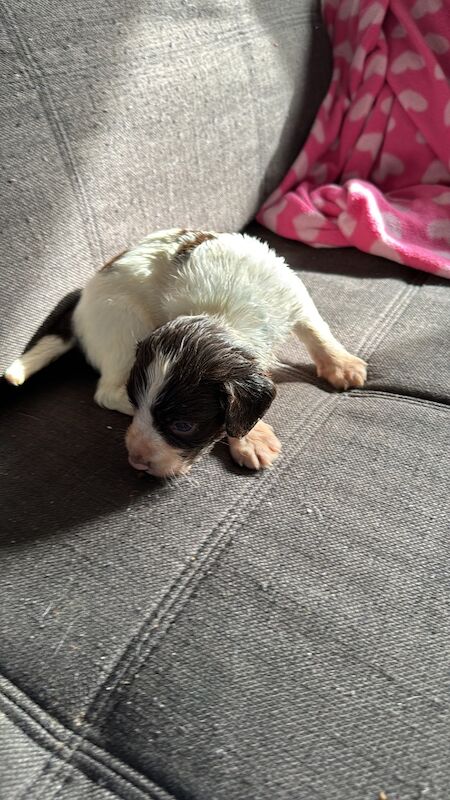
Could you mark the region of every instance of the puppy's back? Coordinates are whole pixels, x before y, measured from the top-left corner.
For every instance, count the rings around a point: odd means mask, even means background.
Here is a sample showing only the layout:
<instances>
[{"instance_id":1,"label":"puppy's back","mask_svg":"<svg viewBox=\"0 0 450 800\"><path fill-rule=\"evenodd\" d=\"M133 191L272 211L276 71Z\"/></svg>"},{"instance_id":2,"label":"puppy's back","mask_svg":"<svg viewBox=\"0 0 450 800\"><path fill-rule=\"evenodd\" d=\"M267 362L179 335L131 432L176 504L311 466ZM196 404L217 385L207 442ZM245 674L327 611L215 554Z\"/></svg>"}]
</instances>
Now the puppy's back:
<instances>
[{"instance_id":1,"label":"puppy's back","mask_svg":"<svg viewBox=\"0 0 450 800\"><path fill-rule=\"evenodd\" d=\"M227 324L244 343L249 344L258 350L271 350L288 336L298 315L298 297L302 284L296 275L279 256L264 243L249 235L234 233L224 233L203 242L189 253L185 260L179 264L164 295L164 314L170 320L178 316L208 314L218 317Z\"/></svg>"}]
</instances>

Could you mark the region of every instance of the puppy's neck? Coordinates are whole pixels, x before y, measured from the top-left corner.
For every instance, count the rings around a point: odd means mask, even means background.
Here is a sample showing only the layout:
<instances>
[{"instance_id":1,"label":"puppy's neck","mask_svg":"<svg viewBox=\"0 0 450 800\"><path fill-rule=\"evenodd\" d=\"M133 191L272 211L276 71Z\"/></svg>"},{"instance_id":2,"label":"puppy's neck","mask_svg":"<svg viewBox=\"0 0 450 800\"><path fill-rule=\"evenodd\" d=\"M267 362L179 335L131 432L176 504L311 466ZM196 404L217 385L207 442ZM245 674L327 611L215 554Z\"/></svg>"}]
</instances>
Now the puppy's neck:
<instances>
[{"instance_id":1,"label":"puppy's neck","mask_svg":"<svg viewBox=\"0 0 450 800\"><path fill-rule=\"evenodd\" d=\"M239 307L229 308L213 313L203 313L221 328L225 330L228 336L236 345L251 353L258 364L263 370L269 370L275 364L272 349L269 344L273 338L268 328L267 320L261 320L260 308L246 304Z\"/></svg>"}]
</instances>

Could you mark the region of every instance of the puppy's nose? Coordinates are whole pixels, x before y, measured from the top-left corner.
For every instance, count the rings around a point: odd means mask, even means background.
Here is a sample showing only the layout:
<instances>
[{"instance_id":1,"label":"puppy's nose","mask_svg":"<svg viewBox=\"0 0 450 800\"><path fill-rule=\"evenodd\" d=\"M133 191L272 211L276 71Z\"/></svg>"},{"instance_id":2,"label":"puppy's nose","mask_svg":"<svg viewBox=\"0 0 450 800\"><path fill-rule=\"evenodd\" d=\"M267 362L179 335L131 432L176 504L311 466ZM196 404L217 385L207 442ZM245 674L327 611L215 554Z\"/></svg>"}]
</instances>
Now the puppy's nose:
<instances>
[{"instance_id":1,"label":"puppy's nose","mask_svg":"<svg viewBox=\"0 0 450 800\"><path fill-rule=\"evenodd\" d=\"M150 467L150 463L144 463L143 460L136 459L134 458L130 455L128 460L130 464L134 469L144 471L148 471Z\"/></svg>"}]
</instances>

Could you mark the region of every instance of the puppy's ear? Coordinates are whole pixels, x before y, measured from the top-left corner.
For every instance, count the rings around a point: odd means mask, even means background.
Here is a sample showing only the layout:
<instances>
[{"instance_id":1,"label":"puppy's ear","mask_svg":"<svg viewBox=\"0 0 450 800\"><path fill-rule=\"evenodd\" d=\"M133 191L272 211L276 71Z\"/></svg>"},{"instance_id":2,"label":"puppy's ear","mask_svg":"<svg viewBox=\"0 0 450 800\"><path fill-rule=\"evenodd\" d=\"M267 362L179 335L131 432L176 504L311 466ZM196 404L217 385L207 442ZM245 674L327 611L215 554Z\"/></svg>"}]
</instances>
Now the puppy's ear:
<instances>
[{"instance_id":1,"label":"puppy's ear","mask_svg":"<svg viewBox=\"0 0 450 800\"><path fill-rule=\"evenodd\" d=\"M228 435L235 438L241 438L249 432L269 408L276 394L276 390L272 381L262 373L254 372L249 375L225 384L225 390L227 395L225 417L225 428Z\"/></svg>"}]
</instances>

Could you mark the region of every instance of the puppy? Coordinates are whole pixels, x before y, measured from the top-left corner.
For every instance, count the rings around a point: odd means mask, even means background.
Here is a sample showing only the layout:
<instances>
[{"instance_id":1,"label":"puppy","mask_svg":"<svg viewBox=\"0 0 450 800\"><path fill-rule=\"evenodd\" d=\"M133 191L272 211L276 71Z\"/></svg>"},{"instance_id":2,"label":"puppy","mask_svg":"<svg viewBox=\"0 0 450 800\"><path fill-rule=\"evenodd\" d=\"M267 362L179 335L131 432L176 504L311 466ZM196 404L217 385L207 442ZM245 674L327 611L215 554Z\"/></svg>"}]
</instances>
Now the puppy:
<instances>
[{"instance_id":1,"label":"puppy","mask_svg":"<svg viewBox=\"0 0 450 800\"><path fill-rule=\"evenodd\" d=\"M155 233L105 266L89 281L67 316L43 336L5 371L6 380L17 385L78 343L88 360L101 373L94 398L99 405L134 416L125 438L130 465L158 477L181 475L218 440L227 437L233 459L252 470L271 466L282 448L271 427L261 420L276 395L270 373L276 362L275 350L293 331L306 346L319 374L338 389L363 386L366 376L366 363L345 350L322 319L301 280L268 245L248 235L172 229Z\"/></svg>"}]
</instances>

